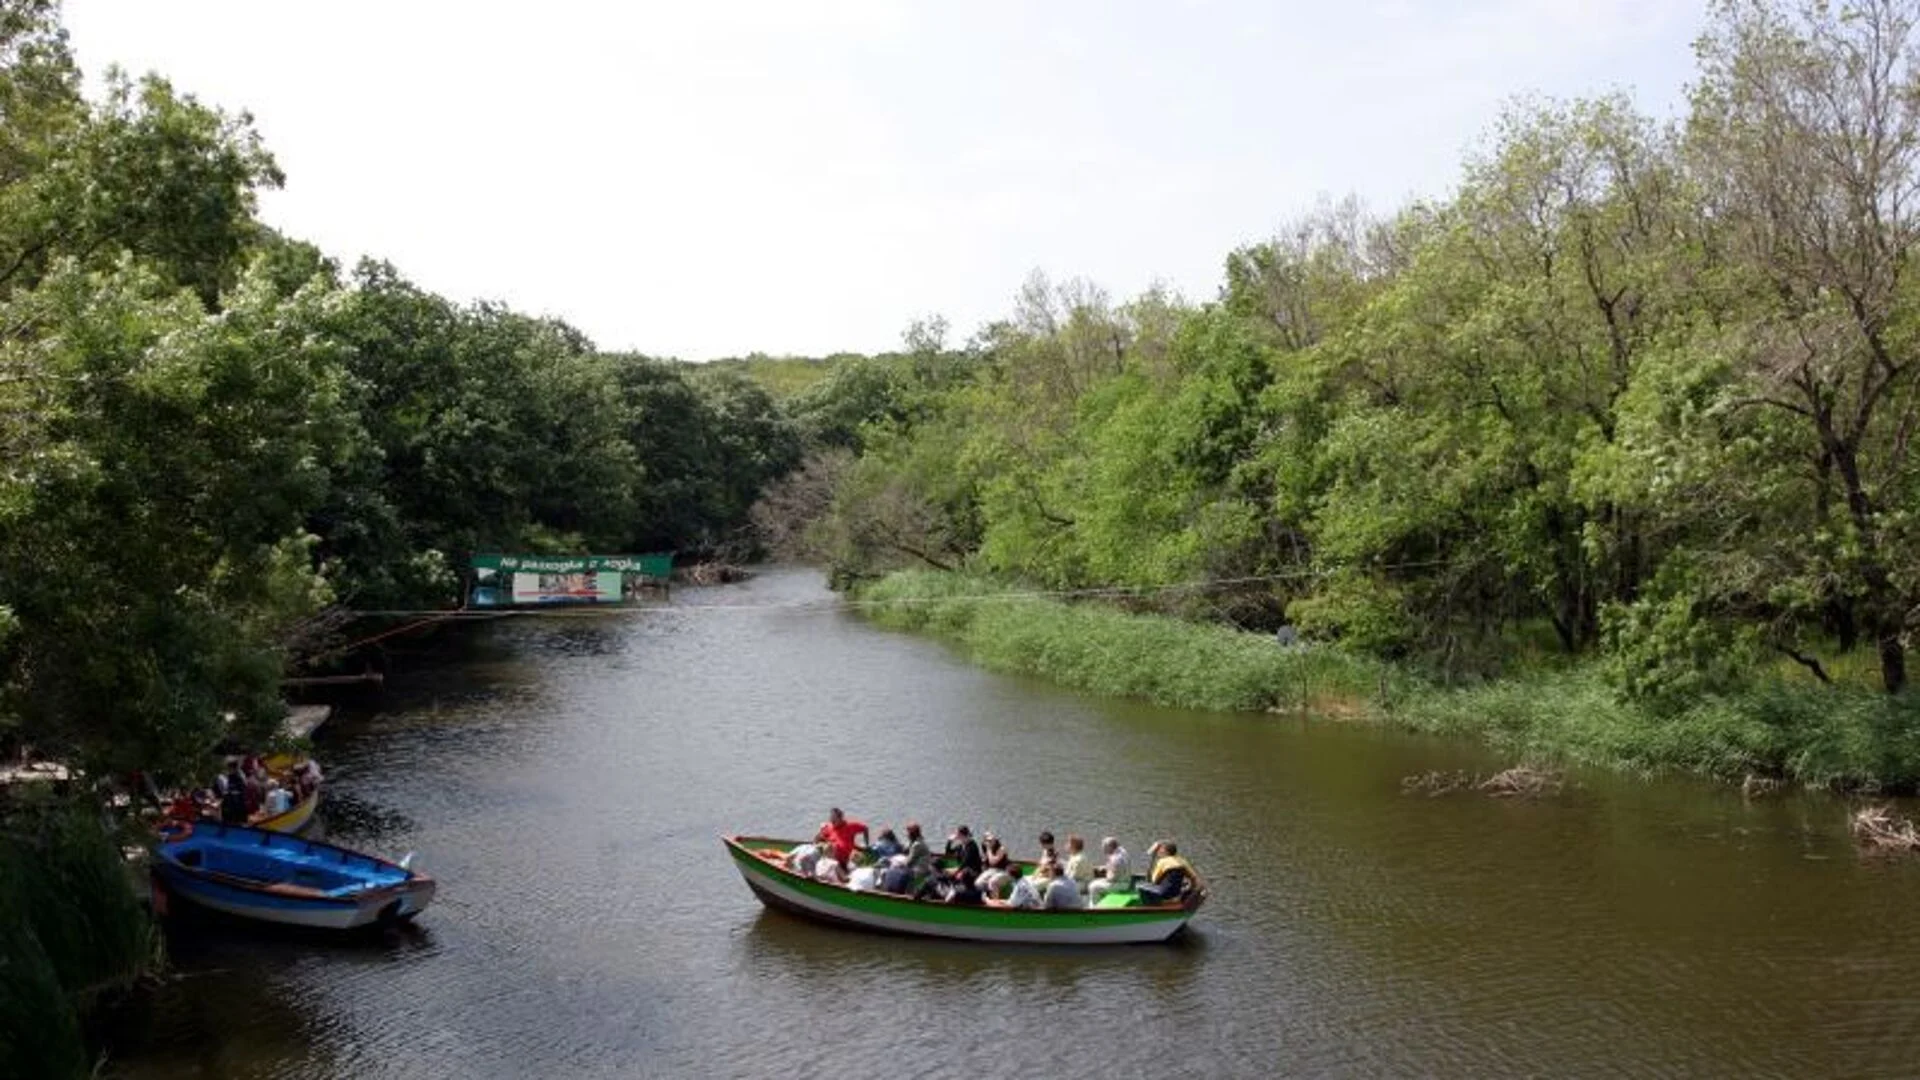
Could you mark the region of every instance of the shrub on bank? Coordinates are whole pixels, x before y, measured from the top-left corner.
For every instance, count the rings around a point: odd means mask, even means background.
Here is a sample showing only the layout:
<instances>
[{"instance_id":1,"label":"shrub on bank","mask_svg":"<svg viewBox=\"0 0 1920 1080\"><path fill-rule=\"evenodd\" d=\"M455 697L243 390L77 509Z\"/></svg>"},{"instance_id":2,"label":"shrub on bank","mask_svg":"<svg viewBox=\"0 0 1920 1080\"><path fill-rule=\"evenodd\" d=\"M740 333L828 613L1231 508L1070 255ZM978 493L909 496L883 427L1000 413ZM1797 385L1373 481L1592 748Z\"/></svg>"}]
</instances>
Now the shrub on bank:
<instances>
[{"instance_id":1,"label":"shrub on bank","mask_svg":"<svg viewBox=\"0 0 1920 1080\"><path fill-rule=\"evenodd\" d=\"M1920 695L1888 696L1870 689L1796 684L1764 673L1750 685L1656 709L1624 702L1597 665L1535 670L1469 688L1436 687L1401 670L1333 648L1282 648L1265 635L1157 616L1130 614L1093 602L1066 602L969 575L910 570L892 575L865 590L861 597L871 617L885 626L934 634L958 643L977 661L996 670L1034 675L1088 691L1182 707L1224 710L1300 709L1370 718L1412 730L1477 739L1520 757L1645 771L1676 770L1736 780L1750 774L1789 779L1812 786L1852 789L1910 789L1920 783Z\"/></svg>"},{"instance_id":2,"label":"shrub on bank","mask_svg":"<svg viewBox=\"0 0 1920 1080\"><path fill-rule=\"evenodd\" d=\"M1802 685L1771 679L1720 695L1703 695L1674 710L1654 710L1623 702L1596 668L1591 666L1556 672L1539 672L1470 689L1424 690L1390 712L1391 722L1417 730L1475 737L1518 755L1645 771L1672 769L1734 780L1747 776L1784 777L1809 786L1843 789L1908 789L1920 782L1920 701L1910 695L1891 697L1872 689Z\"/></svg>"},{"instance_id":3,"label":"shrub on bank","mask_svg":"<svg viewBox=\"0 0 1920 1080\"><path fill-rule=\"evenodd\" d=\"M84 1020L97 1005L126 988L152 966L156 946L151 923L134 894L118 846L94 812L55 801L31 801L0 806L0 1076L83 1077L92 1072L84 1037Z\"/></svg>"},{"instance_id":4,"label":"shrub on bank","mask_svg":"<svg viewBox=\"0 0 1920 1080\"><path fill-rule=\"evenodd\" d=\"M1222 710L1301 709L1372 694L1380 672L1378 665L1332 649L1281 648L1271 637L1161 616L1128 614L1096 603L1070 603L1022 592L981 578L928 571L908 571L891 575L861 593L870 616L885 626L931 633L955 641L979 663L996 670L1034 675L1100 694L1141 699L1169 706Z\"/></svg>"}]
</instances>

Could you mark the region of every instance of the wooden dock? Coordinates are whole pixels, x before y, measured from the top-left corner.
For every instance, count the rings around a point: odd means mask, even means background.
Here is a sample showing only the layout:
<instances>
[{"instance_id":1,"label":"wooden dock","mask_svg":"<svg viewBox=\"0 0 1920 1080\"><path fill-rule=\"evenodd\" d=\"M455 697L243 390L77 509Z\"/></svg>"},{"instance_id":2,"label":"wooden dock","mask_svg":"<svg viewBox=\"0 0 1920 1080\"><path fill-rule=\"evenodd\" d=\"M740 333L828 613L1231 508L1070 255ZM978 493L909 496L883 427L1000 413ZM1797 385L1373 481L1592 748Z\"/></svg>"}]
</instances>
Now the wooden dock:
<instances>
[{"instance_id":1,"label":"wooden dock","mask_svg":"<svg viewBox=\"0 0 1920 1080\"><path fill-rule=\"evenodd\" d=\"M282 726L282 733L289 739L297 741L307 739L332 716L332 707L327 705L295 705L290 707Z\"/></svg>"}]
</instances>

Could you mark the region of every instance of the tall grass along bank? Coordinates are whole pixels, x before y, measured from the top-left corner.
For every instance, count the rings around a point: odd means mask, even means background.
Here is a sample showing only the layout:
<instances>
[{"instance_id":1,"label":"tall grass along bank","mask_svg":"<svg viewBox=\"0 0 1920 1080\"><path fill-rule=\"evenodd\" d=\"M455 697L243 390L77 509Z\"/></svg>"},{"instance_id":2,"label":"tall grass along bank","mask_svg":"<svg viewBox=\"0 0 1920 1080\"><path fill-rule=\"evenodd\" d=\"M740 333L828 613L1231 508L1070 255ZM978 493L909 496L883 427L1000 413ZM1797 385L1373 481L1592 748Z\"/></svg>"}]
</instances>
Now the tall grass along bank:
<instances>
[{"instance_id":1,"label":"tall grass along bank","mask_svg":"<svg viewBox=\"0 0 1920 1080\"><path fill-rule=\"evenodd\" d=\"M1735 780L1752 775L1784 778L1808 785L1853 790L1905 790L1920 782L1920 701L1861 688L1798 685L1784 678L1765 677L1739 692L1701 698L1677 710L1656 711L1621 700L1592 665L1535 670L1463 689L1437 686L1406 670L1327 646L1282 648L1271 636L1154 615L1131 614L1100 603L1063 601L966 574L904 570L868 587L859 595L868 616L883 626L932 634L957 644L978 663L995 670L1036 676L1090 692L1200 710L1295 711L1365 719L1421 732L1473 738L1524 758L1647 771L1675 770Z\"/></svg>"},{"instance_id":2,"label":"tall grass along bank","mask_svg":"<svg viewBox=\"0 0 1920 1080\"><path fill-rule=\"evenodd\" d=\"M53 801L12 801L0 808L0 1076L64 1078L88 1076L92 1071L86 1023L95 1010L117 998L153 967L157 948L152 923L134 894L117 844L94 810Z\"/></svg>"}]
</instances>

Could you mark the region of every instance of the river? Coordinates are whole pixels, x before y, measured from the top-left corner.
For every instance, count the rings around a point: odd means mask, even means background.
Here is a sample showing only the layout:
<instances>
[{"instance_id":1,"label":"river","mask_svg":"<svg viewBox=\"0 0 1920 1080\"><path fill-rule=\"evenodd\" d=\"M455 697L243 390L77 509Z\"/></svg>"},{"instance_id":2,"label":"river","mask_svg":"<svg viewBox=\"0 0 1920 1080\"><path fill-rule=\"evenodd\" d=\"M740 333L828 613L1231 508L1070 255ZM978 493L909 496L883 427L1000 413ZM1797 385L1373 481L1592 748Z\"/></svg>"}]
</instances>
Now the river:
<instances>
[{"instance_id":1,"label":"river","mask_svg":"<svg viewBox=\"0 0 1920 1080\"><path fill-rule=\"evenodd\" d=\"M1190 713L1096 699L979 670L938 642L881 630L834 606L817 573L780 569L741 585L676 591L670 610L501 620L473 632L462 659L405 675L376 709L347 714L320 734L329 839L415 860L441 880L440 897L413 930L354 945L205 925L171 935L177 976L120 1042L109 1073L122 1077L958 1076L1580 1075L1913 1076L1920 1058L1920 859L1862 857L1845 834L1846 803L1814 794L1751 800L1708 783L1576 773L1560 796L1531 801L1401 794L1402 777L1435 769L1488 771L1512 764L1472 747L1328 721ZM861 936L762 910L717 841L723 832L809 833L833 804L870 822L994 828L1029 856L1038 830L1118 835L1137 853L1158 836L1175 837L1211 883L1213 898L1184 937L1164 946L1022 950Z\"/></svg>"}]
</instances>

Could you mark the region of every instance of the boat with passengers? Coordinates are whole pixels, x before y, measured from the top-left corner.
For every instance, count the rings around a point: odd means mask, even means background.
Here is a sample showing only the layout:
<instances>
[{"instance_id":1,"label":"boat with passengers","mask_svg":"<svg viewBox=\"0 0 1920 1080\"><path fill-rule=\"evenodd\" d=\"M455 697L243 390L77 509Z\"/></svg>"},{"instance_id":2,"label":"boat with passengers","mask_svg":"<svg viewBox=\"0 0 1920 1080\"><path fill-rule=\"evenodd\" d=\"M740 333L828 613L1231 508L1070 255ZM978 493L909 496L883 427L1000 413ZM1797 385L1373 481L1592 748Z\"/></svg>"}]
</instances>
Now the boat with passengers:
<instances>
[{"instance_id":1,"label":"boat with passengers","mask_svg":"<svg viewBox=\"0 0 1920 1080\"><path fill-rule=\"evenodd\" d=\"M1197 881L1177 897L1165 903L1142 902L1142 894L1130 889L1105 897L1097 906L1060 909L1015 908L1002 903L956 904L823 881L787 866L787 852L809 841L760 836L729 835L721 840L750 889L766 906L823 923L873 932L987 942L1029 944L1128 944L1166 941L1184 928L1204 904L1208 891ZM1031 871L1035 864L1021 862L1022 870Z\"/></svg>"}]
</instances>

